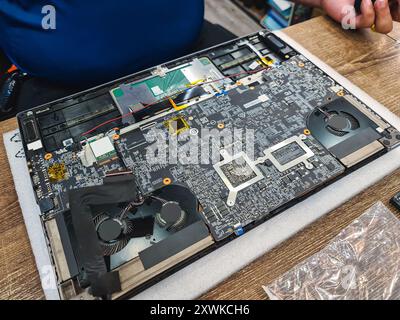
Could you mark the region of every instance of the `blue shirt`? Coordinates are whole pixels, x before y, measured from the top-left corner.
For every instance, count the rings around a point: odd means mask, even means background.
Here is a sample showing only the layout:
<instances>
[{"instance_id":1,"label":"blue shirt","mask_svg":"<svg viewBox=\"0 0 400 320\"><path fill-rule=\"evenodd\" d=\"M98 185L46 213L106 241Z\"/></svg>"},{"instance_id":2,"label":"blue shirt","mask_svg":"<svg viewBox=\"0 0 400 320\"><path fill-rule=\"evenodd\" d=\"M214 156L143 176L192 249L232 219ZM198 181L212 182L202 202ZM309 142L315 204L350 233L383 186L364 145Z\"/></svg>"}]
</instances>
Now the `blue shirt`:
<instances>
[{"instance_id":1,"label":"blue shirt","mask_svg":"<svg viewBox=\"0 0 400 320\"><path fill-rule=\"evenodd\" d=\"M22 70L34 76L72 85L93 85L108 81L163 62L183 54L195 40L199 33L203 22L204 6L203 0L116 0L112 1L84 0L0 0L0 46L13 63ZM47 7L42 11L43 7L48 5L54 6L55 14Z\"/></svg>"}]
</instances>

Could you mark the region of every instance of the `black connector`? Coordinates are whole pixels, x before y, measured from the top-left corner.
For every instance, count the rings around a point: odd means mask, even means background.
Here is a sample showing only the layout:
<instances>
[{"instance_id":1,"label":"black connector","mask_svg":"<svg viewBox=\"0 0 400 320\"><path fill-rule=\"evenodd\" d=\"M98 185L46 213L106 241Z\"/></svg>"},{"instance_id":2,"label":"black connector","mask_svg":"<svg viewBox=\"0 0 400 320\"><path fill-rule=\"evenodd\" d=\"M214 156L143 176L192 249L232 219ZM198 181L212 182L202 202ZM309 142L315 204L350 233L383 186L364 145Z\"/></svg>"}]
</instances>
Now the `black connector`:
<instances>
[{"instance_id":1,"label":"black connector","mask_svg":"<svg viewBox=\"0 0 400 320\"><path fill-rule=\"evenodd\" d=\"M293 49L291 48L278 38L275 34L271 33L260 33L259 38L272 52L278 55L283 59L287 59L292 55L293 51Z\"/></svg>"},{"instance_id":2,"label":"black connector","mask_svg":"<svg viewBox=\"0 0 400 320\"><path fill-rule=\"evenodd\" d=\"M400 210L400 192L396 194L390 201L391 204L399 210Z\"/></svg>"}]
</instances>

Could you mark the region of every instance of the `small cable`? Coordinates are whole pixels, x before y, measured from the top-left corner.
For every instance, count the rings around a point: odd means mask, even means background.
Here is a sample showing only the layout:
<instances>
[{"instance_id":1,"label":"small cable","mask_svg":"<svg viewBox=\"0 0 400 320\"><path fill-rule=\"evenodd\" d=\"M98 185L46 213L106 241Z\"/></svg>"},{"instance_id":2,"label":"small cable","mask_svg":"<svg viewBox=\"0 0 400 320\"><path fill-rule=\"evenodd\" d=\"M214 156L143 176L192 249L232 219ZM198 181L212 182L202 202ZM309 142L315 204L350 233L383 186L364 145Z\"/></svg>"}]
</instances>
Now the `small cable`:
<instances>
[{"instance_id":1,"label":"small cable","mask_svg":"<svg viewBox=\"0 0 400 320\"><path fill-rule=\"evenodd\" d=\"M324 110L320 107L315 108L320 112L327 118L329 118L327 119L331 118L332 115Z\"/></svg>"}]
</instances>

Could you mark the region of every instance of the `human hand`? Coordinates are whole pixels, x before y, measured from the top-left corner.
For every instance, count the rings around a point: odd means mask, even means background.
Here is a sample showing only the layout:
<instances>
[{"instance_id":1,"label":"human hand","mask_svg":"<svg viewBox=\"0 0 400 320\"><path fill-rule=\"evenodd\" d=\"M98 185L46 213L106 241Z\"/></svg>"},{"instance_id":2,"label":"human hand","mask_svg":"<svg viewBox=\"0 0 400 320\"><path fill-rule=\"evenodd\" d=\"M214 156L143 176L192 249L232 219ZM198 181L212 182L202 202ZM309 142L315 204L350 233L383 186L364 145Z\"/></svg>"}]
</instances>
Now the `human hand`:
<instances>
[{"instance_id":1,"label":"human hand","mask_svg":"<svg viewBox=\"0 0 400 320\"><path fill-rule=\"evenodd\" d=\"M354 0L321 0L321 6L327 13L330 16L335 20L342 23L344 25L350 23L351 28L367 28L375 26L375 32L388 33L393 30L393 20L400 21L400 0L378 0L374 3L370 0L363 0L361 4L361 13L357 14L354 8Z\"/></svg>"}]
</instances>

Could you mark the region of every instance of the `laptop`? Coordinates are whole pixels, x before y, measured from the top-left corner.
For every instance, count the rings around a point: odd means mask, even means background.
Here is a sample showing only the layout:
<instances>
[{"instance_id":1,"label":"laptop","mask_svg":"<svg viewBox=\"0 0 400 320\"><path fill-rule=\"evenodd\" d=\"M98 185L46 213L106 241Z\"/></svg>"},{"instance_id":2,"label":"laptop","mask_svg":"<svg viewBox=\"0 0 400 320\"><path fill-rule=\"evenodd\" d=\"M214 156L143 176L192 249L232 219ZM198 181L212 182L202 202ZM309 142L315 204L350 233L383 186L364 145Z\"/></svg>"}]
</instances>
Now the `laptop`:
<instances>
[{"instance_id":1,"label":"laptop","mask_svg":"<svg viewBox=\"0 0 400 320\"><path fill-rule=\"evenodd\" d=\"M97 87L20 113L18 119L32 185L41 214L42 227L57 280L57 287L61 299L118 299L131 297L201 257L236 239L265 221L388 152L400 144L400 133L389 123L333 78L276 34L264 30Z\"/></svg>"}]
</instances>

